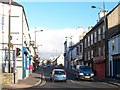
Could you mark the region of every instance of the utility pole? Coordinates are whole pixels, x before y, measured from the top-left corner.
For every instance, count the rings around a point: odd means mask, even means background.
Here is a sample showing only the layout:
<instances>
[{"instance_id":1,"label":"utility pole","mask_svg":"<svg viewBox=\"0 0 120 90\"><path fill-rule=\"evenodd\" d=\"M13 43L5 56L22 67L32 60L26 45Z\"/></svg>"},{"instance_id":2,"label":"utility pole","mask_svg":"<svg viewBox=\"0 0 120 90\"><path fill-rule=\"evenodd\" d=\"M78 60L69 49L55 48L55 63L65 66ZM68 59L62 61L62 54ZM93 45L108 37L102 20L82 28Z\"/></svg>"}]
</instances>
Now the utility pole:
<instances>
[{"instance_id":1,"label":"utility pole","mask_svg":"<svg viewBox=\"0 0 120 90\"><path fill-rule=\"evenodd\" d=\"M7 22L9 22L8 27L8 71L10 74L11 70L11 65L10 54L10 50L11 38L10 31L11 33L11 0L9 0L9 11L8 12L9 16L8 17L9 21Z\"/></svg>"},{"instance_id":2,"label":"utility pole","mask_svg":"<svg viewBox=\"0 0 120 90\"><path fill-rule=\"evenodd\" d=\"M35 33L34 31L35 35L35 48L36 46L36 26L35 29Z\"/></svg>"},{"instance_id":3,"label":"utility pole","mask_svg":"<svg viewBox=\"0 0 120 90\"><path fill-rule=\"evenodd\" d=\"M69 46L70 59L70 62L68 61L70 65L69 66L72 70L72 65L74 65L74 61L72 61L72 37L74 36L69 36L71 37L66 37L64 38L69 38L70 41Z\"/></svg>"}]
</instances>

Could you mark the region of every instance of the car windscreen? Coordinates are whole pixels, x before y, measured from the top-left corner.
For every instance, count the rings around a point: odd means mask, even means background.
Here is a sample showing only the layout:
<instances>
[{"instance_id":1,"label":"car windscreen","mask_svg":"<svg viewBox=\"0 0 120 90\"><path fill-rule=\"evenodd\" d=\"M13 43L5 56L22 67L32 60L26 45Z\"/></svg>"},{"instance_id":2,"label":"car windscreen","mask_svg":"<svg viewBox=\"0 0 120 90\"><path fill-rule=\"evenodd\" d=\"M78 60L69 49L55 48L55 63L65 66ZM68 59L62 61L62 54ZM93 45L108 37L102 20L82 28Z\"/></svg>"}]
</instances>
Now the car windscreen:
<instances>
[{"instance_id":1,"label":"car windscreen","mask_svg":"<svg viewBox=\"0 0 120 90\"><path fill-rule=\"evenodd\" d=\"M86 66L82 66L81 65L80 70L87 71L92 71L91 67Z\"/></svg>"},{"instance_id":2,"label":"car windscreen","mask_svg":"<svg viewBox=\"0 0 120 90\"><path fill-rule=\"evenodd\" d=\"M55 74L60 75L64 75L66 73L63 71L55 71Z\"/></svg>"}]
</instances>

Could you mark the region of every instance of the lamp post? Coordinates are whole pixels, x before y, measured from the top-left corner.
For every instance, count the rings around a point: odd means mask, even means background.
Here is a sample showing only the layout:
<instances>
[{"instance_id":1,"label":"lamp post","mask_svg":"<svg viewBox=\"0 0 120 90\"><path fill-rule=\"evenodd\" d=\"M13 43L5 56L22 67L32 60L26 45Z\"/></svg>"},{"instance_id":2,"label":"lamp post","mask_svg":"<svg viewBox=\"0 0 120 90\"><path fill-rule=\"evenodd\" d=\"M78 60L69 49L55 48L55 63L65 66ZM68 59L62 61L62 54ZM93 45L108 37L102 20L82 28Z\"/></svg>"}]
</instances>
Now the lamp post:
<instances>
[{"instance_id":1,"label":"lamp post","mask_svg":"<svg viewBox=\"0 0 120 90\"><path fill-rule=\"evenodd\" d=\"M43 30L38 30L37 32L35 27L35 33L34 31L35 35L35 48L37 48L36 45L36 33L39 32L43 32Z\"/></svg>"},{"instance_id":2,"label":"lamp post","mask_svg":"<svg viewBox=\"0 0 120 90\"><path fill-rule=\"evenodd\" d=\"M37 31L35 27L35 33L34 31L35 35L35 61L38 56L36 53L37 53L37 48L36 45L37 47L36 42L36 33L39 32L43 32L43 30L39 30ZM37 62L34 63L39 64ZM38 65L37 64L37 66L38 66Z\"/></svg>"},{"instance_id":3,"label":"lamp post","mask_svg":"<svg viewBox=\"0 0 120 90\"><path fill-rule=\"evenodd\" d=\"M70 56L70 60L72 63L73 65L72 56L72 37L74 36L69 36L71 37L65 37L67 40L69 38L70 39L69 50L70 52L71 50ZM68 62L69 62L69 61L68 60ZM71 68L72 70L72 67Z\"/></svg>"},{"instance_id":4,"label":"lamp post","mask_svg":"<svg viewBox=\"0 0 120 90\"><path fill-rule=\"evenodd\" d=\"M107 47L108 49L107 44L108 44L107 41L107 30L106 26L107 28L106 22L107 24L106 17L107 19L106 14L107 11L105 9L105 3L103 1L103 8L98 7L94 6L91 6L91 8L97 8L103 11L104 15L103 17L104 21L104 28L105 30L103 34L101 34L105 36L105 40L104 38L105 42L105 46L104 44L105 50L104 48L105 52L104 50L105 54L105 69L106 67L105 72L105 78L107 75L107 63L106 58L107 60L107 53L108 55L107 50L108 50Z\"/></svg>"},{"instance_id":5,"label":"lamp post","mask_svg":"<svg viewBox=\"0 0 120 90\"><path fill-rule=\"evenodd\" d=\"M9 8L8 15L9 13L8 20L9 18L8 23L9 21L8 28L8 71L10 74L11 70L11 66L10 63L11 65L10 56L10 50L11 38L11 34L10 36L11 30L11 17L10 19L11 13L11 0L9 0Z\"/></svg>"},{"instance_id":6,"label":"lamp post","mask_svg":"<svg viewBox=\"0 0 120 90\"><path fill-rule=\"evenodd\" d=\"M38 49L37 50L36 39L37 41L36 37L36 33L39 32L43 32L43 30L38 30L37 32L35 27L35 33L34 31L35 35L35 54L37 57L36 53Z\"/></svg>"}]
</instances>

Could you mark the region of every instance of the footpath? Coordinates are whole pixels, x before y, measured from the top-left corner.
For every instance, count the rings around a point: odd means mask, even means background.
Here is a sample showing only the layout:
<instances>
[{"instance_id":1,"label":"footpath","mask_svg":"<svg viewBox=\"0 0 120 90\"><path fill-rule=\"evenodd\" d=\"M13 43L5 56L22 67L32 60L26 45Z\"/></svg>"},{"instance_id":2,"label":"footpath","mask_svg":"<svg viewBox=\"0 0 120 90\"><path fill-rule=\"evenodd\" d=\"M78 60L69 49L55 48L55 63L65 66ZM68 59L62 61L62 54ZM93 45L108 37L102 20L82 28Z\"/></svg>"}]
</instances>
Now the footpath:
<instances>
[{"instance_id":1,"label":"footpath","mask_svg":"<svg viewBox=\"0 0 120 90\"><path fill-rule=\"evenodd\" d=\"M95 77L94 79L97 81L105 82L106 83L118 86L119 88L120 86L120 79L116 79L108 78L101 78Z\"/></svg>"},{"instance_id":2,"label":"footpath","mask_svg":"<svg viewBox=\"0 0 120 90\"><path fill-rule=\"evenodd\" d=\"M3 86L2 90L6 90L15 89L21 89L25 88L23 89L33 87L39 85L41 82L41 74L39 69L38 69L30 75L28 75L30 76L25 79L17 81L19 82L15 84L3 85Z\"/></svg>"}]
</instances>

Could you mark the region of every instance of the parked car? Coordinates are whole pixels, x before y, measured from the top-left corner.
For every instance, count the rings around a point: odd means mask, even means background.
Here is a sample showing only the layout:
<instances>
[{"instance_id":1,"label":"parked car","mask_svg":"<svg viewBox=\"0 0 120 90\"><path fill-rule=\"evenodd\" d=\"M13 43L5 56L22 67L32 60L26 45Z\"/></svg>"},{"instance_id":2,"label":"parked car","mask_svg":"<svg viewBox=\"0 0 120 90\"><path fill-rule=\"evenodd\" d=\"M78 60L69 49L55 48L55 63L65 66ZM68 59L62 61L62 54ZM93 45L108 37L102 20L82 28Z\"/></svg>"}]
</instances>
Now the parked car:
<instances>
[{"instance_id":1,"label":"parked car","mask_svg":"<svg viewBox=\"0 0 120 90\"><path fill-rule=\"evenodd\" d=\"M94 74L94 73L91 68L90 66L79 66L78 70L77 68L76 70L76 74L75 72L76 76L76 79L79 80L92 80L93 82L94 78L93 80Z\"/></svg>"},{"instance_id":2,"label":"parked car","mask_svg":"<svg viewBox=\"0 0 120 90\"><path fill-rule=\"evenodd\" d=\"M55 81L65 81L66 83L67 79L66 72L64 69L53 69L53 71L52 71L50 76L50 80L54 82Z\"/></svg>"}]
</instances>

